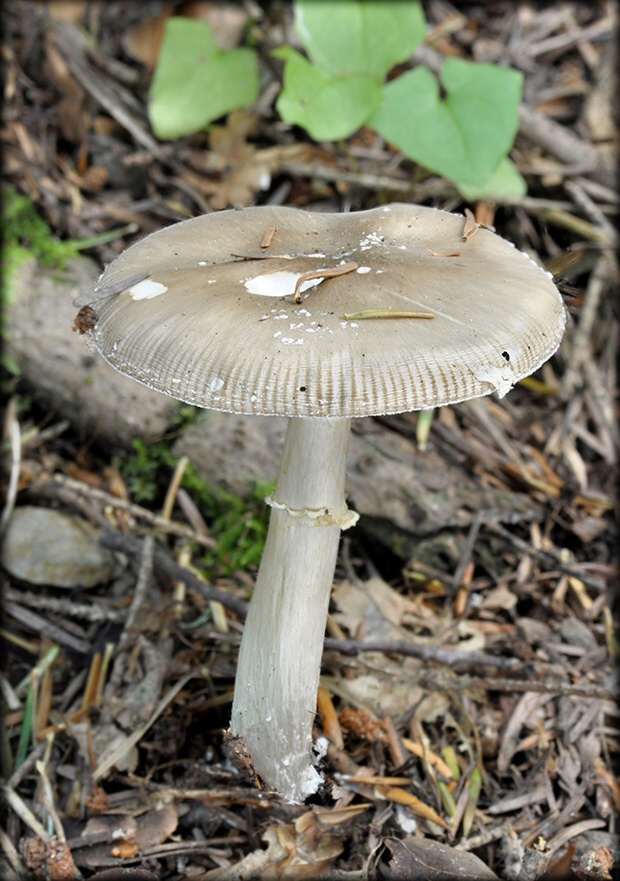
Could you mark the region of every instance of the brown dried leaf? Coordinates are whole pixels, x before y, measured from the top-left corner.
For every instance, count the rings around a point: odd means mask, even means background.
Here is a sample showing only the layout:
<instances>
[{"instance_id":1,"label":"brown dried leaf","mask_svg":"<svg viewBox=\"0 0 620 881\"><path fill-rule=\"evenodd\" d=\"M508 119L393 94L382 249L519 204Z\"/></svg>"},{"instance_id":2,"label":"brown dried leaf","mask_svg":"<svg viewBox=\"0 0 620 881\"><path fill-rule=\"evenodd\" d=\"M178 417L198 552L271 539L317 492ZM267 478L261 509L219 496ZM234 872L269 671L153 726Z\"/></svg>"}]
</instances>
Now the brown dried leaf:
<instances>
[{"instance_id":1,"label":"brown dried leaf","mask_svg":"<svg viewBox=\"0 0 620 881\"><path fill-rule=\"evenodd\" d=\"M305 863L315 866L325 866L330 864L339 856L343 849L342 837L328 832L314 811L309 811L297 819L294 824L296 835L296 849L295 862L301 865Z\"/></svg>"},{"instance_id":2,"label":"brown dried leaf","mask_svg":"<svg viewBox=\"0 0 620 881\"><path fill-rule=\"evenodd\" d=\"M87 0L54 0L53 3L39 4L45 5L46 9L54 19L76 25L82 23L88 6Z\"/></svg>"},{"instance_id":3,"label":"brown dried leaf","mask_svg":"<svg viewBox=\"0 0 620 881\"><path fill-rule=\"evenodd\" d=\"M210 182L208 189L213 192L211 204L216 211L231 206L246 206L252 203L256 192L269 186L273 174L285 161L301 161L308 150L304 145L286 146L277 146L261 150L247 143L247 136L255 129L257 118L246 110L236 110L229 114L226 124L222 126L214 126L210 135L210 145L213 152L209 158L209 165L222 172L223 178L216 183Z\"/></svg>"},{"instance_id":4,"label":"brown dried leaf","mask_svg":"<svg viewBox=\"0 0 620 881\"><path fill-rule=\"evenodd\" d=\"M327 809L315 808L314 812L320 822L324 826L338 826L358 817L361 813L374 806L370 803L361 803L342 807L336 807Z\"/></svg>"},{"instance_id":5,"label":"brown dried leaf","mask_svg":"<svg viewBox=\"0 0 620 881\"><path fill-rule=\"evenodd\" d=\"M435 770L448 780L451 780L453 776L450 769L440 756L430 750L425 750L422 745L409 738L402 737L401 740L405 748L416 756L420 758L426 757Z\"/></svg>"},{"instance_id":6,"label":"brown dried leaf","mask_svg":"<svg viewBox=\"0 0 620 881\"><path fill-rule=\"evenodd\" d=\"M479 224L476 222L474 214L470 209L466 208L465 211L466 220L463 231L463 239L466 241L476 233L479 228Z\"/></svg>"},{"instance_id":7,"label":"brown dried leaf","mask_svg":"<svg viewBox=\"0 0 620 881\"><path fill-rule=\"evenodd\" d=\"M344 581L334 589L333 597L339 611L333 615L335 621L354 635L358 634L363 626L363 636L367 639L397 639L403 634L394 628L400 627L404 614L417 612L416 604L405 598L379 577L373 577L358 587Z\"/></svg>"},{"instance_id":8,"label":"brown dried leaf","mask_svg":"<svg viewBox=\"0 0 620 881\"><path fill-rule=\"evenodd\" d=\"M342 839L322 829L313 811L309 811L299 817L294 825L270 826L261 837L268 844L266 849L260 848L247 855L238 863L206 872L201 878L205 881L249 881L254 878L263 881L281 881L281 879L317 879L322 869L328 868L342 851L343 847Z\"/></svg>"},{"instance_id":9,"label":"brown dried leaf","mask_svg":"<svg viewBox=\"0 0 620 881\"><path fill-rule=\"evenodd\" d=\"M606 768L602 759L597 757L594 764L596 771L596 776L595 781L608 788L612 795L616 810L620 812L620 783L617 778Z\"/></svg>"},{"instance_id":10,"label":"brown dried leaf","mask_svg":"<svg viewBox=\"0 0 620 881\"><path fill-rule=\"evenodd\" d=\"M345 580L335 586L332 593L332 598L339 611L331 615L339 627L346 629L353 636L358 636L363 625L365 614L369 600L367 595L363 589L352 584Z\"/></svg>"},{"instance_id":11,"label":"brown dried leaf","mask_svg":"<svg viewBox=\"0 0 620 881\"><path fill-rule=\"evenodd\" d=\"M411 608L411 602L403 597L380 577L372 577L365 584L365 588L374 603L381 613L385 620L396 626L401 625L403 614Z\"/></svg>"},{"instance_id":12,"label":"brown dried leaf","mask_svg":"<svg viewBox=\"0 0 620 881\"><path fill-rule=\"evenodd\" d=\"M344 749L344 742L340 725L338 718L330 693L324 686L320 686L318 691L317 704L319 712L322 718L322 724L323 732L329 740L341 749Z\"/></svg>"},{"instance_id":13,"label":"brown dried leaf","mask_svg":"<svg viewBox=\"0 0 620 881\"><path fill-rule=\"evenodd\" d=\"M135 819L129 816L107 815L93 817L88 820L82 833L82 837L96 836L106 833L110 841L123 839L128 840L133 839L136 833L137 825Z\"/></svg>"},{"instance_id":14,"label":"brown dried leaf","mask_svg":"<svg viewBox=\"0 0 620 881\"><path fill-rule=\"evenodd\" d=\"M103 469L103 476L106 480L108 485L107 488L109 493L114 496L122 499L126 501L130 501L129 494L125 481L119 469L116 465L110 465Z\"/></svg>"},{"instance_id":15,"label":"brown dried leaf","mask_svg":"<svg viewBox=\"0 0 620 881\"><path fill-rule=\"evenodd\" d=\"M511 591L505 584L501 584L497 587L492 589L485 593L484 597L479 607L488 611L493 610L504 610L508 611L514 608L518 601L517 595Z\"/></svg>"},{"instance_id":16,"label":"brown dried leaf","mask_svg":"<svg viewBox=\"0 0 620 881\"><path fill-rule=\"evenodd\" d=\"M127 735L122 732L114 723L91 725L90 721L82 721L74 722L69 720L66 727L76 741L81 755L90 763L91 746L98 765L105 759L107 755L112 753L127 740ZM114 766L119 770L134 772L138 762L138 752L137 747L133 746L118 759ZM90 738L90 732L92 732L92 742Z\"/></svg>"},{"instance_id":17,"label":"brown dried leaf","mask_svg":"<svg viewBox=\"0 0 620 881\"><path fill-rule=\"evenodd\" d=\"M63 57L56 47L48 40L46 47L45 69L48 76L63 95L57 106L58 122L60 130L65 138L72 143L78 143L84 138L86 124L84 114L84 108L86 95L84 90L71 73Z\"/></svg>"},{"instance_id":18,"label":"brown dried leaf","mask_svg":"<svg viewBox=\"0 0 620 881\"><path fill-rule=\"evenodd\" d=\"M433 808L422 801L412 794L399 787L385 787L377 786L377 792L389 800L401 805L406 806L413 814L447 829L449 826L446 822Z\"/></svg>"},{"instance_id":19,"label":"brown dried leaf","mask_svg":"<svg viewBox=\"0 0 620 881\"><path fill-rule=\"evenodd\" d=\"M173 834L177 827L178 821L178 811L176 805L171 802L159 810L150 812L138 818L135 839L138 849L142 852L149 847L153 847L162 843Z\"/></svg>"},{"instance_id":20,"label":"brown dried leaf","mask_svg":"<svg viewBox=\"0 0 620 881\"><path fill-rule=\"evenodd\" d=\"M571 526L572 530L583 543L588 544L597 538L609 528L609 522L601 517L592 515L587 515L580 520L576 520Z\"/></svg>"},{"instance_id":21,"label":"brown dried leaf","mask_svg":"<svg viewBox=\"0 0 620 881\"><path fill-rule=\"evenodd\" d=\"M576 845L572 842L567 851L549 864L544 876L545 881L561 881L566 878L570 870L571 865L576 849Z\"/></svg>"},{"instance_id":22,"label":"brown dried leaf","mask_svg":"<svg viewBox=\"0 0 620 881\"><path fill-rule=\"evenodd\" d=\"M553 696L531 692L526 692L517 703L505 728L497 760L497 769L500 774L507 773L512 758L519 745L521 728L532 720L545 704L551 700Z\"/></svg>"},{"instance_id":23,"label":"brown dried leaf","mask_svg":"<svg viewBox=\"0 0 620 881\"><path fill-rule=\"evenodd\" d=\"M149 70L153 69L157 61L167 21L175 7L171 4L164 7L161 13L157 16L149 19L138 25L128 29L124 33L121 40L124 51L131 57L145 65Z\"/></svg>"},{"instance_id":24,"label":"brown dried leaf","mask_svg":"<svg viewBox=\"0 0 620 881\"><path fill-rule=\"evenodd\" d=\"M242 37L249 15L241 5L223 2L212 2L212 0L189 0L180 8L180 14L189 17L207 21L210 26L214 40L218 47L223 50L230 50L238 45Z\"/></svg>"},{"instance_id":25,"label":"brown dried leaf","mask_svg":"<svg viewBox=\"0 0 620 881\"><path fill-rule=\"evenodd\" d=\"M382 877L395 880L405 878L409 881L488 881L499 877L474 854L456 849L428 838L418 838L410 837L402 840L386 839L385 843L393 855L387 867L382 866Z\"/></svg>"}]
</instances>

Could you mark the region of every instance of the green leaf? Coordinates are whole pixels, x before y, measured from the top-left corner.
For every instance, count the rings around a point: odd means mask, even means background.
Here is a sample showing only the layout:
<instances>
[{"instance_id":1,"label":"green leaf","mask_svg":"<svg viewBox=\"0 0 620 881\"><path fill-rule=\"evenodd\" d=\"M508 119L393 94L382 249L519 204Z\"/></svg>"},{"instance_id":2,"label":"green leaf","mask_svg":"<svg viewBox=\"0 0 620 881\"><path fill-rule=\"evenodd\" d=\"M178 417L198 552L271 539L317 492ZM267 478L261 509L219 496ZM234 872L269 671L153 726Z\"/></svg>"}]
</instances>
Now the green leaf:
<instances>
[{"instance_id":1,"label":"green leaf","mask_svg":"<svg viewBox=\"0 0 620 881\"><path fill-rule=\"evenodd\" d=\"M454 181L460 193L470 202L487 198L491 199L506 196L524 196L527 191L527 183L509 158L504 158L493 173L484 184L476 186L461 184L458 180Z\"/></svg>"},{"instance_id":2,"label":"green leaf","mask_svg":"<svg viewBox=\"0 0 620 881\"><path fill-rule=\"evenodd\" d=\"M259 90L258 70L254 51L246 48L222 51L215 43L207 22L181 17L171 17L168 21L150 91L148 113L154 133L160 138L170 139L193 133L234 109L248 106L256 100Z\"/></svg>"},{"instance_id":3,"label":"green leaf","mask_svg":"<svg viewBox=\"0 0 620 881\"><path fill-rule=\"evenodd\" d=\"M425 38L426 24L420 3L395 0L336 0L327 3L322 0L297 0L294 7L296 29L304 47L313 63L324 71L335 76L364 75L382 81L393 66L408 59Z\"/></svg>"},{"instance_id":4,"label":"green leaf","mask_svg":"<svg viewBox=\"0 0 620 881\"><path fill-rule=\"evenodd\" d=\"M522 87L522 75L517 71L492 65L474 63L448 57L442 67L440 78L447 97L441 98L438 80L426 69L419 67L383 86L383 104L368 124L412 159L432 170L464 185L479 186L488 181L510 149L518 128L518 108Z\"/></svg>"},{"instance_id":5,"label":"green leaf","mask_svg":"<svg viewBox=\"0 0 620 881\"><path fill-rule=\"evenodd\" d=\"M276 107L281 116L286 122L303 126L316 141L337 140L347 137L360 128L381 104L381 86L371 78L360 75L335 78L313 66L301 55L287 46L273 52L276 57L285 58L284 87L277 100Z\"/></svg>"}]
</instances>

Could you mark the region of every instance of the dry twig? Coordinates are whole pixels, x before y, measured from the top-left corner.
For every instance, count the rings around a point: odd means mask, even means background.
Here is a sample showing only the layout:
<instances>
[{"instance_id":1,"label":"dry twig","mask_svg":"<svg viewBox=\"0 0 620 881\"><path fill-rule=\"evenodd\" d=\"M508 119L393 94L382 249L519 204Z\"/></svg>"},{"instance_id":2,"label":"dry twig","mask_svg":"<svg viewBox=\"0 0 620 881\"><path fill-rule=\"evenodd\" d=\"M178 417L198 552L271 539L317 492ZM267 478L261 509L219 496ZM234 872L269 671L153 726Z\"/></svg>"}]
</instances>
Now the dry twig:
<instances>
[{"instance_id":1,"label":"dry twig","mask_svg":"<svg viewBox=\"0 0 620 881\"><path fill-rule=\"evenodd\" d=\"M162 532L182 538L208 548L214 548L216 543L214 539L178 522L172 521L143 507L113 495L100 489L61 474L54 474L50 479L33 487L33 491L52 498L55 493L61 492L65 493L65 499L84 497L118 510L125 511L137 519L145 521Z\"/></svg>"}]
</instances>

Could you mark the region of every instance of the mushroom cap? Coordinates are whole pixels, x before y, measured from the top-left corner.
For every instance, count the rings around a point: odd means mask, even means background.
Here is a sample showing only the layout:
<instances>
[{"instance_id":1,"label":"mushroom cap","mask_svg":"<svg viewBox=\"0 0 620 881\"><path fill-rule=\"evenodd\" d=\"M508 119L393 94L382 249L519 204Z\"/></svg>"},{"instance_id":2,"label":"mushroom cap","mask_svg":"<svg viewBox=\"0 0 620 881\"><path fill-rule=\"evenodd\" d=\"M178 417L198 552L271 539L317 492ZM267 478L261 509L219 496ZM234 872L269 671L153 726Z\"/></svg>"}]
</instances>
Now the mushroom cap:
<instances>
[{"instance_id":1,"label":"mushroom cap","mask_svg":"<svg viewBox=\"0 0 620 881\"><path fill-rule=\"evenodd\" d=\"M564 305L549 273L508 242L483 227L464 240L464 217L436 209L406 204L394 204L350 214L309 213L295 208L266 206L224 211L178 223L148 236L125 251L106 268L92 294L75 302L92 303L98 316L90 332L100 353L113 367L156 390L201 407L246 414L356 417L431 408L495 392L501 395L547 360L559 346L565 323ZM301 275L352 263L359 264L343 275L305 280L299 305L294 302L295 283ZM342 317L369 310L433 313L433 319L406 317Z\"/></svg>"}]
</instances>

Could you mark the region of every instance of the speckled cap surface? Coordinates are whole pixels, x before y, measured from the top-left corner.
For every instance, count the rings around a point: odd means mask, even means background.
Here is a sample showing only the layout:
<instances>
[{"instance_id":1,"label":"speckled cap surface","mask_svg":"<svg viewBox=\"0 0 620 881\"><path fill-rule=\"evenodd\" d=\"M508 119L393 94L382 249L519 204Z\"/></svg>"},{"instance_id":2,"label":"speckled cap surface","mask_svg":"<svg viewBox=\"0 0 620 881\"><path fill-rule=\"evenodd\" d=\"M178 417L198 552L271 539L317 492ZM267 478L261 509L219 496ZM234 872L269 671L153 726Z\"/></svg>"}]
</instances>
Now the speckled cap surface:
<instances>
[{"instance_id":1,"label":"speckled cap surface","mask_svg":"<svg viewBox=\"0 0 620 881\"><path fill-rule=\"evenodd\" d=\"M91 297L95 314L90 334L103 357L114 367L150 387L193 405L237 413L296 416L364 416L426 409L496 392L501 395L547 360L559 346L565 322L563 302L549 274L511 244L483 227L464 240L465 218L436 209L400 203L349 214L313 213L286 207L259 207L224 211L178 223L149 236L129 248L107 267ZM433 314L433 318L383 317L388 312ZM328 273L346 264L347 272L331 277ZM295 303L296 286L302 302Z\"/></svg>"}]
</instances>

